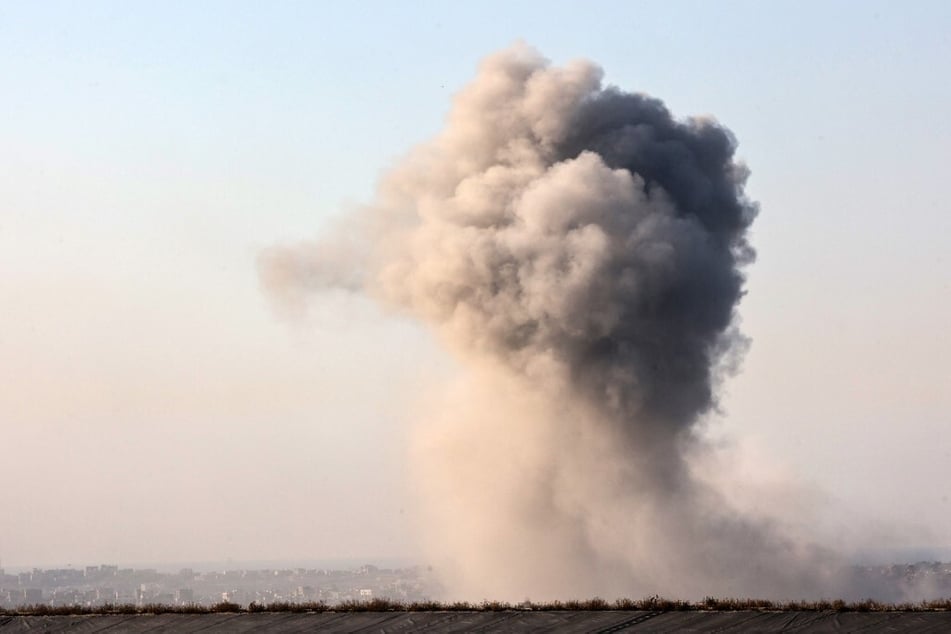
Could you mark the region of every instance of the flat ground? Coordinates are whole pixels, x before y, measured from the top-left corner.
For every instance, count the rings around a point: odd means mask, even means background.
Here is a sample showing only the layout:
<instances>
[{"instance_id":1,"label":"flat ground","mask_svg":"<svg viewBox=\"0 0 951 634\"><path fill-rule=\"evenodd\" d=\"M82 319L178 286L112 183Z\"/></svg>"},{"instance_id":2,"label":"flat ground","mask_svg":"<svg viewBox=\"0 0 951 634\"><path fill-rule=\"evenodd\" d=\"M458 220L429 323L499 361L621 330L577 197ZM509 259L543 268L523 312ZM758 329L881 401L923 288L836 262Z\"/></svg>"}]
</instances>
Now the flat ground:
<instances>
[{"instance_id":1,"label":"flat ground","mask_svg":"<svg viewBox=\"0 0 951 634\"><path fill-rule=\"evenodd\" d=\"M494 612L454 612L278 613L179 615L0 616L0 631L4 634L15 632L195 632L376 632L553 632L564 633L599 632L838 632L951 632L951 612L875 612L737 611L733 612L563 611L530 612L513 610Z\"/></svg>"}]
</instances>

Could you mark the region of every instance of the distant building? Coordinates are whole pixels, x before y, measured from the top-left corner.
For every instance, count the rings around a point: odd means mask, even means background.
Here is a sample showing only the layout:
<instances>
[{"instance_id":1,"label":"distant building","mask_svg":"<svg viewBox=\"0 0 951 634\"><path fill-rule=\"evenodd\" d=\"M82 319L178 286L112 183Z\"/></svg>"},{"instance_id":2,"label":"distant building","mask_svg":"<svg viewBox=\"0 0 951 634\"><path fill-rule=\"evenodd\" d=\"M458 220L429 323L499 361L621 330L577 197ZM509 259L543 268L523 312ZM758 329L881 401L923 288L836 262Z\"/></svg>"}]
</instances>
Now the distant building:
<instances>
[{"instance_id":1,"label":"distant building","mask_svg":"<svg viewBox=\"0 0 951 634\"><path fill-rule=\"evenodd\" d=\"M113 603L111 604L118 603L119 598L116 589L105 587L99 587L96 592L96 601L102 604Z\"/></svg>"},{"instance_id":2,"label":"distant building","mask_svg":"<svg viewBox=\"0 0 951 634\"><path fill-rule=\"evenodd\" d=\"M42 589L38 588L28 588L24 590L23 600L27 604L40 604L44 602L44 593Z\"/></svg>"}]
</instances>

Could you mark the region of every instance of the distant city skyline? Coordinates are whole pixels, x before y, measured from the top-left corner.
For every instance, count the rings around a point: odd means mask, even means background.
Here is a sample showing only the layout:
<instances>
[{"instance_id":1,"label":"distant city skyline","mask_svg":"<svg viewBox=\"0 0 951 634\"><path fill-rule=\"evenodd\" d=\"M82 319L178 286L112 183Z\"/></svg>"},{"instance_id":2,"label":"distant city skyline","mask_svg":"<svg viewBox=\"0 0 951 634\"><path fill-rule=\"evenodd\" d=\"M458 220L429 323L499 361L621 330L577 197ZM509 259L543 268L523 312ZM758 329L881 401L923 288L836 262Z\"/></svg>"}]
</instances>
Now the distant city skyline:
<instances>
[{"instance_id":1,"label":"distant city skyline","mask_svg":"<svg viewBox=\"0 0 951 634\"><path fill-rule=\"evenodd\" d=\"M203 605L208 606L223 602L236 603L246 608L249 604L266 605L276 603L336 603L386 597L400 601L419 601L428 599L437 586L429 570L419 567L389 568L365 564L346 567L243 568L233 567L216 570L197 570L189 568L166 572L152 568L128 568L111 565L95 565L72 569L39 568L15 574L5 574L0 569L0 608L11 609L28 605L75 606L93 607L111 605L145 606L151 604L174 606Z\"/></svg>"},{"instance_id":2,"label":"distant city skyline","mask_svg":"<svg viewBox=\"0 0 951 634\"><path fill-rule=\"evenodd\" d=\"M196 570L188 567L172 571L164 571L153 568L131 568L112 565L94 565L73 569L39 568L14 574L0 572L0 609L13 609L30 605L96 607L123 605L209 606L223 602L235 603L244 609L251 605L323 603L332 606L337 603L381 599L404 602L440 600L445 589L440 585L438 574L429 567L416 566L390 567L365 564L346 567L277 567L255 568L230 567L216 570ZM918 562L914 564L899 564L856 566L847 572L851 580L848 593L842 596L854 601L870 599L894 603L944 599L951 588L951 563ZM607 599L631 599L629 592L619 587L616 596Z\"/></svg>"}]
</instances>

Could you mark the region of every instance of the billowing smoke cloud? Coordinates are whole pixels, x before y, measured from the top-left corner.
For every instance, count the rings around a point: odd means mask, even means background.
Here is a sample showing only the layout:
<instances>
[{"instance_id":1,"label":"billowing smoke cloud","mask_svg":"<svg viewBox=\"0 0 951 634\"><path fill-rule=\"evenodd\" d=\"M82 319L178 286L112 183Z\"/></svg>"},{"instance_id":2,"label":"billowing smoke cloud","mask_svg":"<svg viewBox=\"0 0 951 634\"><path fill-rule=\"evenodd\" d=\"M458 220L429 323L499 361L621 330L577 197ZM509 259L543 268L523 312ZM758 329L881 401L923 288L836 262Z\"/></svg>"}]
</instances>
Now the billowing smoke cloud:
<instances>
[{"instance_id":1,"label":"billowing smoke cloud","mask_svg":"<svg viewBox=\"0 0 951 634\"><path fill-rule=\"evenodd\" d=\"M746 236L758 210L743 192L748 171L733 158L736 144L730 132L710 118L676 120L658 99L601 86L602 70L584 60L555 68L528 46L519 45L485 59L475 80L457 96L443 133L407 157L382 183L377 200L346 226L311 244L269 250L261 256L262 281L272 292L295 301L304 291L335 287L357 289L431 327L466 369L457 384L427 395L420 408L414 459L426 520L424 541L445 577L448 594L469 599L663 595L698 598L706 594L799 597L821 593L818 568L806 548L764 519L734 512L728 498L700 479L692 461L703 449L695 428L716 403L717 381L746 343L735 327L737 305L744 292L743 268L755 258Z\"/></svg>"}]
</instances>

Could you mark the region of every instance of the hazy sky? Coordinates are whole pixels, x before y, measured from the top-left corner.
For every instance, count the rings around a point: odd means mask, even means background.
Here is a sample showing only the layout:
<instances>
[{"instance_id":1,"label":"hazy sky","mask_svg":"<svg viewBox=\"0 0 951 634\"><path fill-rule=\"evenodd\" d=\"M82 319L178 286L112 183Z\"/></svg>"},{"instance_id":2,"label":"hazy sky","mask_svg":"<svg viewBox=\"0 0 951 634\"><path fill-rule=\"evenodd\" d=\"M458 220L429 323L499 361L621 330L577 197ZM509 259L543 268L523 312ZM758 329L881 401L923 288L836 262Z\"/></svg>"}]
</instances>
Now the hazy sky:
<instances>
[{"instance_id":1,"label":"hazy sky","mask_svg":"<svg viewBox=\"0 0 951 634\"><path fill-rule=\"evenodd\" d=\"M10 2L0 2L0 557L4 565L401 556L417 554L406 470L406 405L429 374L451 372L451 366L417 325L382 315L368 303L333 295L317 303L303 324L277 315L259 289L254 259L262 247L312 236L336 214L371 198L379 173L440 128L452 95L473 76L479 58L522 38L559 64L583 56L604 66L607 82L662 98L677 115L712 114L733 131L752 174L747 190L762 206L751 237L759 253L741 309L743 327L753 341L741 374L732 380L711 433L741 447L754 472L794 478L819 501L822 522L870 526L880 546L951 546L951 379L951 213L945 174L951 162L951 3L767 3L501 2L459 3L248 3Z\"/></svg>"}]
</instances>

